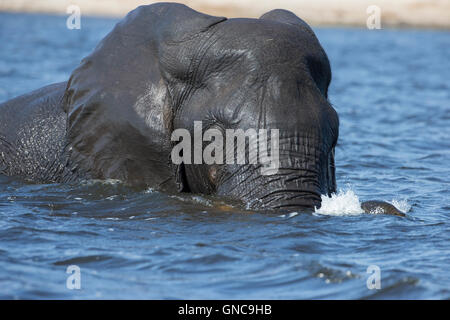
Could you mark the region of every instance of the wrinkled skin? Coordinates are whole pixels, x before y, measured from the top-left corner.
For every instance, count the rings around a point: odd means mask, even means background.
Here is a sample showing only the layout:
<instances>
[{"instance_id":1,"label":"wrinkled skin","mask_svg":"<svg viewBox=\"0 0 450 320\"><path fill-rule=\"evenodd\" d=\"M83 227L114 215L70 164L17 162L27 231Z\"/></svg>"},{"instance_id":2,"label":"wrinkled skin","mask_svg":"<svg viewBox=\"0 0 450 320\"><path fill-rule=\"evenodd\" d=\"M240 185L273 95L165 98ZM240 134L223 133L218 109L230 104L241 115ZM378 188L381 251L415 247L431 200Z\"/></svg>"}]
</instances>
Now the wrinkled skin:
<instances>
[{"instance_id":1,"label":"wrinkled skin","mask_svg":"<svg viewBox=\"0 0 450 320\"><path fill-rule=\"evenodd\" d=\"M81 64L72 74L68 82L52 85L0 105L0 172L39 182L68 182L86 179L119 179L130 185L157 188L161 190L216 194L243 201L253 209L309 210L320 206L321 195L336 192L334 152L338 137L339 120L337 114L328 101L327 92L331 79L331 70L327 56L310 27L302 20L289 11L275 10L265 14L259 19L230 19L205 15L180 4L162 3L140 7L129 13ZM187 128L193 137L193 121L202 121L205 129L280 129L280 168L277 174L266 176L261 174L259 165L173 164L169 158L174 143L169 140L174 129Z\"/></svg>"}]
</instances>

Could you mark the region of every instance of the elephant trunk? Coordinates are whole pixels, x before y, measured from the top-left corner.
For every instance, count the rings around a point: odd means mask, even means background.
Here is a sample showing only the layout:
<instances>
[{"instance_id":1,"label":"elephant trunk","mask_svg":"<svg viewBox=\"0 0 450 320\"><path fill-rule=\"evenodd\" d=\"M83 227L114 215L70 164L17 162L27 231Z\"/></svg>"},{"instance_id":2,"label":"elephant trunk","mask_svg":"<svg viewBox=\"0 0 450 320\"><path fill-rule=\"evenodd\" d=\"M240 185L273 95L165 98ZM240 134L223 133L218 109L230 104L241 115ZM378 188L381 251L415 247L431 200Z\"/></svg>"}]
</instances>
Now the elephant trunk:
<instances>
[{"instance_id":1,"label":"elephant trunk","mask_svg":"<svg viewBox=\"0 0 450 320\"><path fill-rule=\"evenodd\" d=\"M270 175L262 175L257 165L252 168L242 166L230 181L235 185L230 188L221 188L223 194L232 194L246 202L249 209L290 210L310 211L320 207L322 194L329 194L335 191L335 180L333 152L326 148L319 148L304 143L300 145L296 144L284 147L280 145L279 158L279 167L277 173Z\"/></svg>"},{"instance_id":2,"label":"elephant trunk","mask_svg":"<svg viewBox=\"0 0 450 320\"><path fill-rule=\"evenodd\" d=\"M308 171L296 169L289 169L285 168L282 173L267 179L264 185L263 194L259 196L260 202L257 207L264 209L275 209L277 210L284 209L292 211L295 210L299 210L304 211L316 207L320 207L322 193L319 180L317 174L311 171Z\"/></svg>"}]
</instances>

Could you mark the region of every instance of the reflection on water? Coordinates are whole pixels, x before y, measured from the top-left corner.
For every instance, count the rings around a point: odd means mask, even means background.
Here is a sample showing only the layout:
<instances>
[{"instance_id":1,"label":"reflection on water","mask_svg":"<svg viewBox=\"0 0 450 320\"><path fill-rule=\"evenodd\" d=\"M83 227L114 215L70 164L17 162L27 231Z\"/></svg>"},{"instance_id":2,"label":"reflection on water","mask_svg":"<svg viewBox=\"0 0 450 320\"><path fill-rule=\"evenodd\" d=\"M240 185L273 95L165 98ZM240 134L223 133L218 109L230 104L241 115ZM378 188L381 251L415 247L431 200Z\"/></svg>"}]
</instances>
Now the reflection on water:
<instances>
[{"instance_id":1,"label":"reflection on water","mask_svg":"<svg viewBox=\"0 0 450 320\"><path fill-rule=\"evenodd\" d=\"M30 184L6 177L0 177L0 298L250 298L450 298L449 255L449 225L450 95L448 80L450 33L437 31L333 29L317 29L317 34L332 63L333 75L330 98L340 116L340 140L336 151L337 179L341 192L314 214L271 214L253 213L238 209L216 198L196 195L169 195L150 190L137 191L115 182L90 182L79 185L42 185ZM114 25L114 20L84 18L81 30L66 30L64 17L33 15L0 14L0 102L50 83L65 80L80 61ZM360 202L369 199L389 201L407 213L406 217L360 214ZM77 264L81 269L81 290L66 289L66 267ZM381 268L381 290L369 290L366 284L370 264Z\"/></svg>"}]
</instances>

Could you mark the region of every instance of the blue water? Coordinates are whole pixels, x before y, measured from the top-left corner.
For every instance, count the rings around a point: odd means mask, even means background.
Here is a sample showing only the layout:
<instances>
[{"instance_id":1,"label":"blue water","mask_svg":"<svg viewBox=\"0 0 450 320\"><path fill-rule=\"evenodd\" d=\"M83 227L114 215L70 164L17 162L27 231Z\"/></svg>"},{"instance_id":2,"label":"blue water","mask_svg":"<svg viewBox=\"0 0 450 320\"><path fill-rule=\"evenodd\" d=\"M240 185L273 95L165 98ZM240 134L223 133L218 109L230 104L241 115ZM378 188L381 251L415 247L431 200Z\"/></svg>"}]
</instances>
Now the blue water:
<instances>
[{"instance_id":1,"label":"blue water","mask_svg":"<svg viewBox=\"0 0 450 320\"><path fill-rule=\"evenodd\" d=\"M17 179L0 176L0 298L42 299L119 298L127 299L158 298L211 299L230 298L243 299L316 298L347 299L374 298L385 299L450 298L450 184L450 116L449 63L450 31L378 30L316 28L316 32L331 61L333 76L329 97L340 116L340 139L336 152L338 187L343 189L328 206L329 213L276 215L251 214L224 207L220 199L192 195L172 196L153 191L137 192L115 182L89 182L79 185L40 185L25 183ZM108 19L82 18L82 30L66 30L66 17L0 13L0 102L50 83L66 80L82 58L89 53L117 21ZM358 203L362 200L376 199L394 202L406 212L407 217L361 214L346 214L349 207ZM81 290L71 290L66 287L68 265L78 265L81 271ZM367 289L368 270L370 264L380 267L381 289Z\"/></svg>"}]
</instances>

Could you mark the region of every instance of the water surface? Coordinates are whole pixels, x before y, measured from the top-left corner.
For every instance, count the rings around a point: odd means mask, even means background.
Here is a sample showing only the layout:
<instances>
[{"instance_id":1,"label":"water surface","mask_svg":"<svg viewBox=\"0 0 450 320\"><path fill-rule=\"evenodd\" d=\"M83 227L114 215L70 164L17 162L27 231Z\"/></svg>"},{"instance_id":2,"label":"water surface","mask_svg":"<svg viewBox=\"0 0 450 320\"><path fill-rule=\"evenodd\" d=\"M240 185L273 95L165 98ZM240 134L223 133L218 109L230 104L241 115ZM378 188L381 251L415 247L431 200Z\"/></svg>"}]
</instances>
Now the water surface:
<instances>
[{"instance_id":1,"label":"water surface","mask_svg":"<svg viewBox=\"0 0 450 320\"><path fill-rule=\"evenodd\" d=\"M338 187L343 190L326 206L324 213L279 215L249 214L237 209L224 210L220 199L189 195L169 195L150 190L136 191L113 181L89 182L80 185L36 185L0 175L0 298L43 299L51 298L74 299L86 298L157 299L280 299L324 298L339 299L389 298L412 299L450 299L450 234L449 213L450 143L449 32L439 31L340 29L317 28L316 32L331 61L333 73L329 96L340 117L340 138L336 153ZM82 30L67 30L65 17L0 13L0 102L48 84L67 80L71 72L117 21L109 19L82 18ZM368 199L391 201L408 213L406 217L360 214L351 209ZM81 267L81 290L66 289L66 269L70 264ZM369 290L366 284L370 264L381 269L381 289Z\"/></svg>"}]
</instances>

